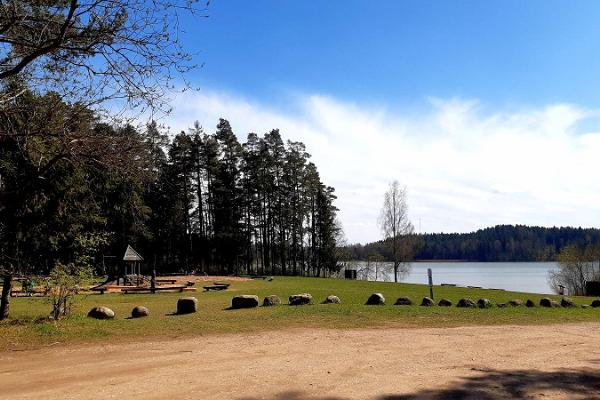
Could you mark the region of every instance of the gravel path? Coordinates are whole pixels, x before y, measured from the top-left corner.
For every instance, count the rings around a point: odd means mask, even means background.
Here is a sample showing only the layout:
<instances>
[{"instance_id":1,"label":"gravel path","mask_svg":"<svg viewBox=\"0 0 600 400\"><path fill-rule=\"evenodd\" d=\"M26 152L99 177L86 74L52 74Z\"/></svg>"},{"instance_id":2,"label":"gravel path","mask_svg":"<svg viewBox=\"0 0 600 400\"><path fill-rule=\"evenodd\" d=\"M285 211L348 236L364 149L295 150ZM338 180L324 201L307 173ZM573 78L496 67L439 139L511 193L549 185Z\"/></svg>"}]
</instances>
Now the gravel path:
<instances>
[{"instance_id":1,"label":"gravel path","mask_svg":"<svg viewBox=\"0 0 600 400\"><path fill-rule=\"evenodd\" d=\"M600 399L600 323L546 326L501 326L440 329L286 330L258 334L209 336L140 343L119 344L114 342L73 347L53 347L29 351L0 353L0 399L181 399L294 400L307 399L330 400L363 399L391 400L410 399L489 399L529 398L552 399Z\"/></svg>"}]
</instances>

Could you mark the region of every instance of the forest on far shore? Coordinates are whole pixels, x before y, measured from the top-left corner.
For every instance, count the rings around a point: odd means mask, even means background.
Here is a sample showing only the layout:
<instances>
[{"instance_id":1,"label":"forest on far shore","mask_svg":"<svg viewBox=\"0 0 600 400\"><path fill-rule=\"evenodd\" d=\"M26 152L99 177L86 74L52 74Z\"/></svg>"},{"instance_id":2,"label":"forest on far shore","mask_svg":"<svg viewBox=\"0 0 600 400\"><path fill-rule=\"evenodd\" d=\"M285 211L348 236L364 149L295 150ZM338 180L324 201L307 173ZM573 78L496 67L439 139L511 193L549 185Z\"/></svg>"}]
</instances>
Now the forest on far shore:
<instances>
[{"instance_id":1,"label":"forest on far shore","mask_svg":"<svg viewBox=\"0 0 600 400\"><path fill-rule=\"evenodd\" d=\"M430 233L416 235L417 246L413 259L417 261L432 260L472 261L487 262L516 262L555 261L563 249L568 246L587 247L600 244L600 229L590 228L556 227L549 228L543 227L533 227L521 225L501 225L467 233ZM379 260L392 261L392 255L384 240L365 244L354 244L346 247L346 257L357 260Z\"/></svg>"}]
</instances>

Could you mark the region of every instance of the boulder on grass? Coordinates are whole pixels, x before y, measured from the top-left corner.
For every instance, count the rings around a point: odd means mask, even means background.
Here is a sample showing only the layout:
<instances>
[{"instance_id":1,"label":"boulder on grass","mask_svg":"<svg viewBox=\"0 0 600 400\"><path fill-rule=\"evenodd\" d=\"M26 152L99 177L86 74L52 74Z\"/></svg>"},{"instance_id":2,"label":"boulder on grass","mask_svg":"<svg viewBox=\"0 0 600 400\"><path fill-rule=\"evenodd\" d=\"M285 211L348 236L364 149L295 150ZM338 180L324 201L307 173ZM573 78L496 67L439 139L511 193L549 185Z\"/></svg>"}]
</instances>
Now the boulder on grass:
<instances>
[{"instance_id":1,"label":"boulder on grass","mask_svg":"<svg viewBox=\"0 0 600 400\"><path fill-rule=\"evenodd\" d=\"M131 313L132 318L137 318L146 317L150 315L149 310L147 307L141 306L138 306L134 307Z\"/></svg>"},{"instance_id":2,"label":"boulder on grass","mask_svg":"<svg viewBox=\"0 0 600 400\"><path fill-rule=\"evenodd\" d=\"M449 307L453 304L451 300L447 299L442 299L438 302L438 306Z\"/></svg>"},{"instance_id":3,"label":"boulder on grass","mask_svg":"<svg viewBox=\"0 0 600 400\"><path fill-rule=\"evenodd\" d=\"M526 307L531 308L535 307L536 305L534 301L530 299L528 299L525 304Z\"/></svg>"},{"instance_id":4,"label":"boulder on grass","mask_svg":"<svg viewBox=\"0 0 600 400\"><path fill-rule=\"evenodd\" d=\"M193 297L184 297L186 298L182 298L178 299L177 304L177 314L186 314L193 313L197 312L198 305L198 301L197 298Z\"/></svg>"},{"instance_id":5,"label":"boulder on grass","mask_svg":"<svg viewBox=\"0 0 600 400\"><path fill-rule=\"evenodd\" d=\"M457 304L457 307L462 308L472 308L476 306L475 302L472 300L468 298L461 298Z\"/></svg>"},{"instance_id":6,"label":"boulder on grass","mask_svg":"<svg viewBox=\"0 0 600 400\"><path fill-rule=\"evenodd\" d=\"M600 299L595 299L597 300L593 300L591 304L591 307L595 308L599 308L600 306Z\"/></svg>"},{"instance_id":7,"label":"boulder on grass","mask_svg":"<svg viewBox=\"0 0 600 400\"><path fill-rule=\"evenodd\" d=\"M540 306L548 308L559 307L560 305L559 303L549 298L542 298L540 301Z\"/></svg>"},{"instance_id":8,"label":"boulder on grass","mask_svg":"<svg viewBox=\"0 0 600 400\"><path fill-rule=\"evenodd\" d=\"M518 299L513 299L509 301L508 304L513 307L518 307L523 305L523 304L522 300Z\"/></svg>"},{"instance_id":9,"label":"boulder on grass","mask_svg":"<svg viewBox=\"0 0 600 400\"><path fill-rule=\"evenodd\" d=\"M483 298L482 298L478 300L477 305L480 308L490 308L492 305L489 299Z\"/></svg>"},{"instance_id":10,"label":"boulder on grass","mask_svg":"<svg viewBox=\"0 0 600 400\"><path fill-rule=\"evenodd\" d=\"M368 299L366 303L366 305L383 305L385 304L385 300L384 296L380 293L373 293Z\"/></svg>"},{"instance_id":11,"label":"boulder on grass","mask_svg":"<svg viewBox=\"0 0 600 400\"><path fill-rule=\"evenodd\" d=\"M430 307L428 306L433 306L435 305L434 301L430 298L429 297L425 297L422 299L421 306L425 306Z\"/></svg>"},{"instance_id":12,"label":"boulder on grass","mask_svg":"<svg viewBox=\"0 0 600 400\"><path fill-rule=\"evenodd\" d=\"M297 306L298 305L306 305L311 303L312 301L312 295L307 293L302 293L304 294L298 294L289 296L289 304Z\"/></svg>"},{"instance_id":13,"label":"boulder on grass","mask_svg":"<svg viewBox=\"0 0 600 400\"><path fill-rule=\"evenodd\" d=\"M263 301L263 305L264 307L280 305L281 303L281 299L276 295L268 295L270 296L266 296Z\"/></svg>"},{"instance_id":14,"label":"boulder on grass","mask_svg":"<svg viewBox=\"0 0 600 400\"><path fill-rule=\"evenodd\" d=\"M408 297L399 297L394 304L395 305L407 305L409 306L413 304L412 300Z\"/></svg>"},{"instance_id":15,"label":"boulder on grass","mask_svg":"<svg viewBox=\"0 0 600 400\"><path fill-rule=\"evenodd\" d=\"M97 306L99 307L95 307L90 310L87 316L93 318L103 320L110 319L114 319L115 315L114 311L107 307L103 306Z\"/></svg>"},{"instance_id":16,"label":"boulder on grass","mask_svg":"<svg viewBox=\"0 0 600 400\"><path fill-rule=\"evenodd\" d=\"M563 297L561 300L561 306L565 308L569 308L576 307L576 306L575 302L571 299L567 297Z\"/></svg>"},{"instance_id":17,"label":"boulder on grass","mask_svg":"<svg viewBox=\"0 0 600 400\"><path fill-rule=\"evenodd\" d=\"M259 300L258 296L254 295L237 295L232 298L231 308L234 309L253 308L259 306Z\"/></svg>"},{"instance_id":18,"label":"boulder on grass","mask_svg":"<svg viewBox=\"0 0 600 400\"><path fill-rule=\"evenodd\" d=\"M328 295L330 296L327 296L324 302L326 304L341 304L341 301L338 296L332 295Z\"/></svg>"}]
</instances>

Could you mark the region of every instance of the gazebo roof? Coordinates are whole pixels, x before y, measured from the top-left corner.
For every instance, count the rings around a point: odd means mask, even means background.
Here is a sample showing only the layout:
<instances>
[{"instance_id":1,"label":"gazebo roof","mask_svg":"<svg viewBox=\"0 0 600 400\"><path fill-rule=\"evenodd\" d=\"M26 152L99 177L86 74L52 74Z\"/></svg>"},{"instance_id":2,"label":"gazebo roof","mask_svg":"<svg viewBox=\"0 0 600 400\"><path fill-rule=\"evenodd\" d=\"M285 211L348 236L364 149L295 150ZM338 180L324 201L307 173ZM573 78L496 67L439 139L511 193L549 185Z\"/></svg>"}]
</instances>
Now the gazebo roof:
<instances>
[{"instance_id":1,"label":"gazebo roof","mask_svg":"<svg viewBox=\"0 0 600 400\"><path fill-rule=\"evenodd\" d=\"M135 250L129 245L128 245L125 253L123 259L123 261L143 261L143 257Z\"/></svg>"}]
</instances>

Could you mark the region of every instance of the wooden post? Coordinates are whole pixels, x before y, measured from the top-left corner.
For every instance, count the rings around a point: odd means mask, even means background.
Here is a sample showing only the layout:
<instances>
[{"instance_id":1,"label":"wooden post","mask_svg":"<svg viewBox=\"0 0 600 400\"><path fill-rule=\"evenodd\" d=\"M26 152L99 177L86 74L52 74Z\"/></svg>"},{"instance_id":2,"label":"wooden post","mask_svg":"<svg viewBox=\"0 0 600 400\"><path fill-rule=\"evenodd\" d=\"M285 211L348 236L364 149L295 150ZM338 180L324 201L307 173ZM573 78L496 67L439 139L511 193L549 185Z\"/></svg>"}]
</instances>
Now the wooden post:
<instances>
[{"instance_id":1,"label":"wooden post","mask_svg":"<svg viewBox=\"0 0 600 400\"><path fill-rule=\"evenodd\" d=\"M432 272L431 268L428 268L428 281L430 294L430 298L433 300L434 299L433 288Z\"/></svg>"}]
</instances>

